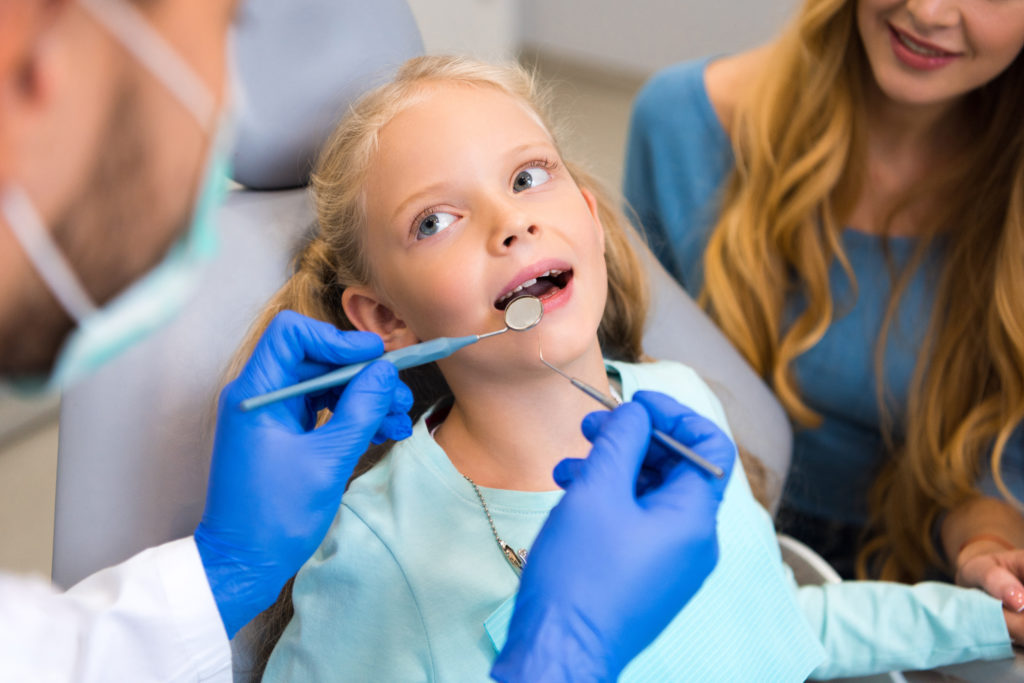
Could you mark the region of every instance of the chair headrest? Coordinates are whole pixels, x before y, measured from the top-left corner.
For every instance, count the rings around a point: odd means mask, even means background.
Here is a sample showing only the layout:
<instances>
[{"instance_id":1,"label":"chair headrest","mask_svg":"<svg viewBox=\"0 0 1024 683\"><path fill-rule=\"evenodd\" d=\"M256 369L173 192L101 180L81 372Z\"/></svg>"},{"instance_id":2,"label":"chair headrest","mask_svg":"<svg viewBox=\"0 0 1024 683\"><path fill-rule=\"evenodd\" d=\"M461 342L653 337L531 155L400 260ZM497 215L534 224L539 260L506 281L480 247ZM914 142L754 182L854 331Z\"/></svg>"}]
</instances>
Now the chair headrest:
<instances>
[{"instance_id":1,"label":"chair headrest","mask_svg":"<svg viewBox=\"0 0 1024 683\"><path fill-rule=\"evenodd\" d=\"M246 0L238 20L235 48L239 79L237 137L233 154L234 180L252 189L273 190L305 185L320 148L348 105L365 91L389 79L399 64L423 51L422 40L406 0L374 0L370 2L348 2L341 0Z\"/></svg>"}]
</instances>

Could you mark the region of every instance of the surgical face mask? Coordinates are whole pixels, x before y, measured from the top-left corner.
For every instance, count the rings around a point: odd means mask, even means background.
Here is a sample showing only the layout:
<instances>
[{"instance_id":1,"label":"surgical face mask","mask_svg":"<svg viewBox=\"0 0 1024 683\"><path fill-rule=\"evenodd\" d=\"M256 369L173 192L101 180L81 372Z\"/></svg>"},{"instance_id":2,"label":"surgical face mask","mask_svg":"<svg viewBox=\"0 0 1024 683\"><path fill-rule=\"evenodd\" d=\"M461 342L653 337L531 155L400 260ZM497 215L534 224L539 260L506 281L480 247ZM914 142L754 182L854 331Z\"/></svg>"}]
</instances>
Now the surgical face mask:
<instances>
[{"instance_id":1,"label":"surgical face mask","mask_svg":"<svg viewBox=\"0 0 1024 683\"><path fill-rule=\"evenodd\" d=\"M27 194L17 186L9 186L0 193L0 212L44 282L76 323L76 328L65 341L49 376L6 380L18 393L45 393L68 387L173 318L189 300L207 262L217 253L217 235L212 219L226 192L229 174L228 161L232 138L227 116L216 114L215 99L207 86L135 9L119 0L82 0L80 4L156 77L183 104L212 139L188 230L169 250L162 261L103 307L96 306L47 230Z\"/></svg>"}]
</instances>

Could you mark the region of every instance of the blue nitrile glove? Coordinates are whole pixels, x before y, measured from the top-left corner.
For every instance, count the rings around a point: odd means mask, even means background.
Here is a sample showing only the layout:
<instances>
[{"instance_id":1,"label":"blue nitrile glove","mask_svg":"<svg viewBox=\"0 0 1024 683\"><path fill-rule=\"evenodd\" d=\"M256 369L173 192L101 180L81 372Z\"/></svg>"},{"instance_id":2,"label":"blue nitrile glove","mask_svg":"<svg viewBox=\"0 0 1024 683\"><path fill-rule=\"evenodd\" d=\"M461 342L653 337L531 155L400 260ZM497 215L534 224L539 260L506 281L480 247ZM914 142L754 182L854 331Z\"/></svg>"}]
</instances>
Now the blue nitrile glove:
<instances>
[{"instance_id":1,"label":"blue nitrile glove","mask_svg":"<svg viewBox=\"0 0 1024 683\"><path fill-rule=\"evenodd\" d=\"M296 397L245 413L237 406L244 399L302 381L344 365L376 358L385 351L379 335L362 332L341 332L331 325L286 310L273 319L240 375L221 392L205 512L194 534L198 550L229 637L275 600L282 587L319 545L338 509L346 482L371 440L402 439L412 434L408 414L413 397L389 362L371 363L344 388L331 389L316 396ZM315 430L316 414L323 406L335 409L330 422Z\"/></svg>"},{"instance_id":2,"label":"blue nitrile glove","mask_svg":"<svg viewBox=\"0 0 1024 683\"><path fill-rule=\"evenodd\" d=\"M565 459L555 468L555 479L567 492L552 511L529 554L505 646L491 672L497 681L613 681L633 658L652 642L694 595L717 562L716 514L737 452L731 440L711 422L664 395L653 392L640 392L614 411L589 414L583 422L583 432L594 445L588 459ZM721 480L709 476L686 461L680 461L650 439L651 423L727 471ZM637 497L634 485L642 463L659 469L660 484Z\"/></svg>"}]
</instances>

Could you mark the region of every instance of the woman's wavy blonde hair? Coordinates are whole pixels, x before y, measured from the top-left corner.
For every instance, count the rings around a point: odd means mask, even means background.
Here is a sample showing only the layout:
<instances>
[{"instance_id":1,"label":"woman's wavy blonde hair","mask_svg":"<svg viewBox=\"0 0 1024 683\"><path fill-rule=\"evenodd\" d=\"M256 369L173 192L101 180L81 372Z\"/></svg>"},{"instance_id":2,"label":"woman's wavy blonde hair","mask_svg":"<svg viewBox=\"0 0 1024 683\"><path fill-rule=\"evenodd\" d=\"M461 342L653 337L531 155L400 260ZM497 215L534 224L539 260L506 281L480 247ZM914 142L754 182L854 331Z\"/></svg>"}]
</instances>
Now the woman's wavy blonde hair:
<instances>
[{"instance_id":1,"label":"woman's wavy blonde hair","mask_svg":"<svg viewBox=\"0 0 1024 683\"><path fill-rule=\"evenodd\" d=\"M942 555L932 540L932 528L940 513L978 494L974 485L986 453L1003 496L1013 500L998 471L1009 438L1024 414L1024 60L1020 55L1006 71L965 99L973 144L926 184L927 197L941 197L909 263L897 275L875 353L878 394L890 456L870 491L867 541L859 554L858 575L910 581L920 579L929 567L943 567ZM723 208L705 256L706 283L701 300L728 336L773 388L793 419L802 426L816 426L821 418L804 402L791 370L793 361L820 341L833 320L836 306L829 287L829 266L839 263L856 291L856 280L841 241L841 233L859 195L865 174L865 92L873 76L856 27L855 4L852 0L806 0L796 19L775 46L757 84L736 114L733 142L736 164L724 192ZM881 361L895 308L913 270L920 267L929 244L939 244L943 258L930 327L914 374L903 424L894 428L886 407ZM783 317L785 301L799 294L807 304L788 328Z\"/></svg>"},{"instance_id":2,"label":"woman's wavy blonde hair","mask_svg":"<svg viewBox=\"0 0 1024 683\"><path fill-rule=\"evenodd\" d=\"M355 329L342 309L342 294L348 286L371 283L372 267L365 255L364 237L368 229L365 212L364 181L377 148L381 131L397 114L421 101L432 85L449 84L500 91L528 106L557 140L547 114L547 97L532 74L517 65L493 65L461 57L427 56L406 61L392 81L364 95L353 107L326 143L311 179L316 207L316 232L295 260L294 273L270 301L255 322L227 374L235 377L275 314L288 309L334 324L341 329ZM636 233L608 192L583 169L568 162L559 151L577 184L590 190L597 199L599 216L604 230L608 288L606 306L597 334L605 357L634 362L643 361L642 340L648 304L648 283L631 243ZM290 582L275 605L262 615L255 630L255 679L259 679L273 647L291 615ZM433 404L451 394L435 363L403 371L402 376L416 397L411 416L415 421ZM354 478L371 467L388 451L389 444L371 448L359 463ZM322 422L330 416L326 412L320 416Z\"/></svg>"}]
</instances>

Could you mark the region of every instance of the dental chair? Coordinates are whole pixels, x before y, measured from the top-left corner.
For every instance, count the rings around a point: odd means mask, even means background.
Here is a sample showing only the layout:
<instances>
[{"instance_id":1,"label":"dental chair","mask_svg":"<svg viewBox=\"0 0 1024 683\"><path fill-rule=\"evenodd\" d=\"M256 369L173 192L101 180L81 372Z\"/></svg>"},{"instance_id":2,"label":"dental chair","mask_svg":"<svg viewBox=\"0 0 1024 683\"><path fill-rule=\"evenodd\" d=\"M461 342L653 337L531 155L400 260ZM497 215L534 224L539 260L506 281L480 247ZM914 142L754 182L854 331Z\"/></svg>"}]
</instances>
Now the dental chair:
<instances>
[{"instance_id":1,"label":"dental chair","mask_svg":"<svg viewBox=\"0 0 1024 683\"><path fill-rule=\"evenodd\" d=\"M370 4L334 0L248 0L241 5L234 45L239 81L236 95L237 141L233 156L235 181L244 187L234 188L217 216L222 247L216 260L206 272L197 298L169 325L64 394L61 404L52 577L65 588L101 568L124 560L144 548L190 534L203 514L216 397L228 362L260 308L286 279L292 254L313 222L312 207L304 187L320 146L350 102L371 87L390 78L398 65L423 51L419 32L405 0L376 0Z\"/></svg>"},{"instance_id":2,"label":"dental chair","mask_svg":"<svg viewBox=\"0 0 1024 683\"><path fill-rule=\"evenodd\" d=\"M314 219L305 184L319 146L353 97L388 77L398 64L422 51L421 39L405 0L348 3L335 0L246 0L235 45L241 82L239 138L234 155L234 177L241 187L233 189L218 216L222 250L206 273L199 294L171 324L101 369L98 373L64 394L61 407L52 577L64 588L99 569L122 561L145 548L191 534L202 514L213 431L214 408L226 365L264 302L287 278L290 259ZM652 355L688 362L709 379L722 398L738 439L765 461L781 482L788 464L790 437L784 414L765 387L710 322L662 270L655 289L656 304L648 341Z\"/></svg>"}]
</instances>

